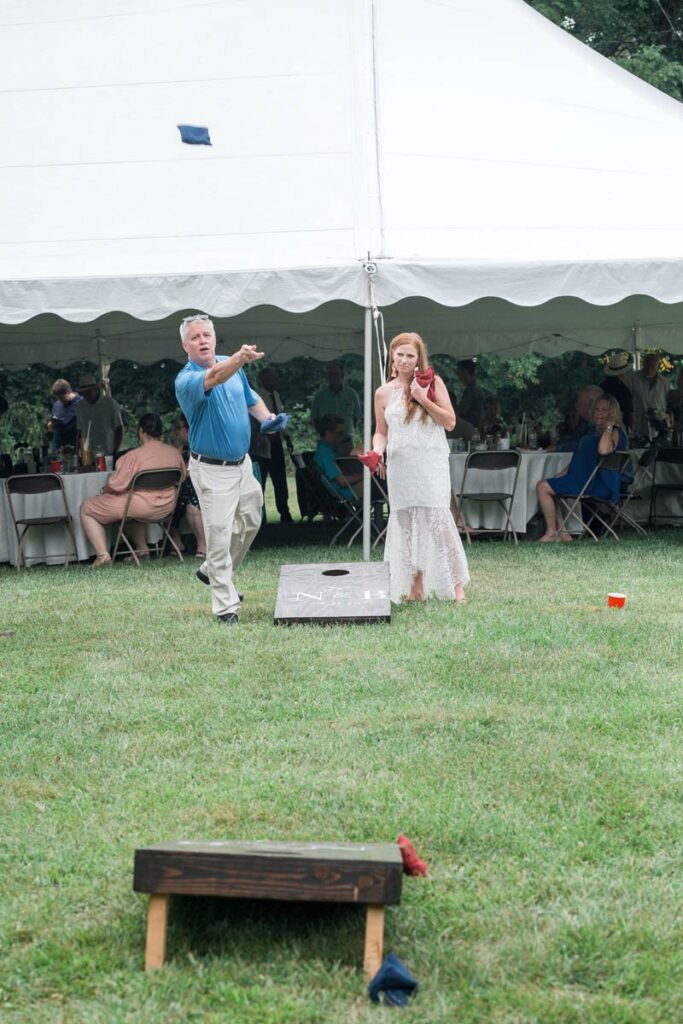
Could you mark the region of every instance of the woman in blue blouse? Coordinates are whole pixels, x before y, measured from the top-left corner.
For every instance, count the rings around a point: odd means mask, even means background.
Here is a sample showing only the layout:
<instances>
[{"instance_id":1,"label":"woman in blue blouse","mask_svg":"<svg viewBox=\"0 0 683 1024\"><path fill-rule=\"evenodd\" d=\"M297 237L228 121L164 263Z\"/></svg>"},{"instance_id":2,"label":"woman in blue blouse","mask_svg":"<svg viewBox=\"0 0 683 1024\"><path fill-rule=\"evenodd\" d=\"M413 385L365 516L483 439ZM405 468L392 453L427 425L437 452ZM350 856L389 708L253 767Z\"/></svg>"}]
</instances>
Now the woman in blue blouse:
<instances>
[{"instance_id":1,"label":"woman in blue blouse","mask_svg":"<svg viewBox=\"0 0 683 1024\"><path fill-rule=\"evenodd\" d=\"M620 406L614 397L605 395L596 399L592 412L593 430L583 437L567 468L555 477L540 481L536 488L539 505L545 520L546 531L539 541L572 541L572 536L566 529L555 500L556 496L579 493L593 472L602 456L627 449L627 439L622 423ZM600 470L594 477L586 492L587 496L618 502L620 494L620 473L613 470Z\"/></svg>"}]
</instances>

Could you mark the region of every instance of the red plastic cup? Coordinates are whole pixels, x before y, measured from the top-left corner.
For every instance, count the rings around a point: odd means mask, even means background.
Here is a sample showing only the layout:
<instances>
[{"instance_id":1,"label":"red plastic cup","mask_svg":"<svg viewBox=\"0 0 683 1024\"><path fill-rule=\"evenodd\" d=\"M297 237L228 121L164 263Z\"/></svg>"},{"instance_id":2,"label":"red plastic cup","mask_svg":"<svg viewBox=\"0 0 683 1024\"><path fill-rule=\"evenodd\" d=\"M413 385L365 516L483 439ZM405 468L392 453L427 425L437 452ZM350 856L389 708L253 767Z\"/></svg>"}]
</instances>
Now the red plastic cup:
<instances>
[{"instance_id":1,"label":"red plastic cup","mask_svg":"<svg viewBox=\"0 0 683 1024\"><path fill-rule=\"evenodd\" d=\"M61 472L63 468L63 463L61 459L51 459L49 462L49 467L51 472L56 473Z\"/></svg>"},{"instance_id":2,"label":"red plastic cup","mask_svg":"<svg viewBox=\"0 0 683 1024\"><path fill-rule=\"evenodd\" d=\"M613 592L608 594L608 607L623 608L626 602L626 595L621 593Z\"/></svg>"},{"instance_id":3,"label":"red plastic cup","mask_svg":"<svg viewBox=\"0 0 683 1024\"><path fill-rule=\"evenodd\" d=\"M96 467L97 471L102 472L106 471L106 465L105 456L102 454L96 457Z\"/></svg>"}]
</instances>

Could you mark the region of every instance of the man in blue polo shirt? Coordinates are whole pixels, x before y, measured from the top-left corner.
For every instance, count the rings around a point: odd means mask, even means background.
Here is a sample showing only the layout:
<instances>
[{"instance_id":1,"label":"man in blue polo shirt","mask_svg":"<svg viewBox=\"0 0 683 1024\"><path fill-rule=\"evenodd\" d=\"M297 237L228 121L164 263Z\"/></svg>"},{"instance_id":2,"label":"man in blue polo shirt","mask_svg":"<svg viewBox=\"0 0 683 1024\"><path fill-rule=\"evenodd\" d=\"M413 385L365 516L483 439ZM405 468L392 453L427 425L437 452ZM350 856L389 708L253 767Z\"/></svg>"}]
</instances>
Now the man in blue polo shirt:
<instances>
[{"instance_id":1,"label":"man in blue polo shirt","mask_svg":"<svg viewBox=\"0 0 683 1024\"><path fill-rule=\"evenodd\" d=\"M176 396L189 425L189 472L199 499L207 543L206 559L196 575L211 586L212 610L220 622L230 626L238 622L239 597L231 577L246 554L261 525L262 490L252 471L252 465L248 453L250 438L250 415L261 423L274 417L258 394L252 390L242 367L264 357L253 345L244 345L231 357L215 356L216 340L213 324L206 314L183 319L180 328L182 344L189 360L176 379Z\"/></svg>"}]
</instances>

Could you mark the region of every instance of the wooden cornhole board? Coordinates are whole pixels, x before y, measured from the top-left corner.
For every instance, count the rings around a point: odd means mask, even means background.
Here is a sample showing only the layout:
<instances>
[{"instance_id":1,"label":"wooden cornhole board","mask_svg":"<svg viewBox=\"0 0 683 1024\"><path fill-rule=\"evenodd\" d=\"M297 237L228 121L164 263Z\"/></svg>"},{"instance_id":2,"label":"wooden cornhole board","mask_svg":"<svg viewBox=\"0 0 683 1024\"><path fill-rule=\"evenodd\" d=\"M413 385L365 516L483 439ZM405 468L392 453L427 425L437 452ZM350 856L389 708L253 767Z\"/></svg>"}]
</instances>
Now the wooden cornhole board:
<instances>
[{"instance_id":1,"label":"wooden cornhole board","mask_svg":"<svg viewBox=\"0 0 683 1024\"><path fill-rule=\"evenodd\" d=\"M150 894L145 959L145 971L161 967L164 963L169 897L173 894L276 900L363 904L367 905L365 939L364 968L369 979L377 972L382 960L385 905L400 903L403 872L402 858L398 844L310 843L292 843L182 840L135 850L134 891Z\"/></svg>"},{"instance_id":2,"label":"wooden cornhole board","mask_svg":"<svg viewBox=\"0 0 683 1024\"><path fill-rule=\"evenodd\" d=\"M352 622L359 623L388 622L392 619L389 586L389 564L384 562L353 562L282 565L274 616L275 624L315 623L324 624Z\"/></svg>"}]
</instances>

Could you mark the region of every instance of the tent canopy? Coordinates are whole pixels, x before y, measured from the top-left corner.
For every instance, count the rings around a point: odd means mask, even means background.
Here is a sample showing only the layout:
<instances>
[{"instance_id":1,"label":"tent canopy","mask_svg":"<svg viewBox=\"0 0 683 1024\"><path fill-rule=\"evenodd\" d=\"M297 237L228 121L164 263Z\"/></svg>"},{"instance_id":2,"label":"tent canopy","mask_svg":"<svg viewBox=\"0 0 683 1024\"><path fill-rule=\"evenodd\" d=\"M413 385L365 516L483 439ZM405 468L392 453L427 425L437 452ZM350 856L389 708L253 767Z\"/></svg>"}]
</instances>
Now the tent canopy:
<instances>
[{"instance_id":1,"label":"tent canopy","mask_svg":"<svg viewBox=\"0 0 683 1024\"><path fill-rule=\"evenodd\" d=\"M177 322L183 311L201 309L214 315L224 344L258 338L276 360L307 353L323 358L362 349L363 310L373 299L384 312L387 330L420 329L434 350L457 353L589 350L652 344L683 352L683 207L677 200L678 170L683 164L683 107L580 44L518 0L224 0L62 0L57 9L51 0L0 1L0 23L6 41L0 79L6 102L0 150L0 364L19 365L39 360L57 365L86 356L151 361L179 354ZM213 146L189 146L180 142L178 123L208 126ZM369 256L377 273L365 273Z\"/></svg>"}]
</instances>

